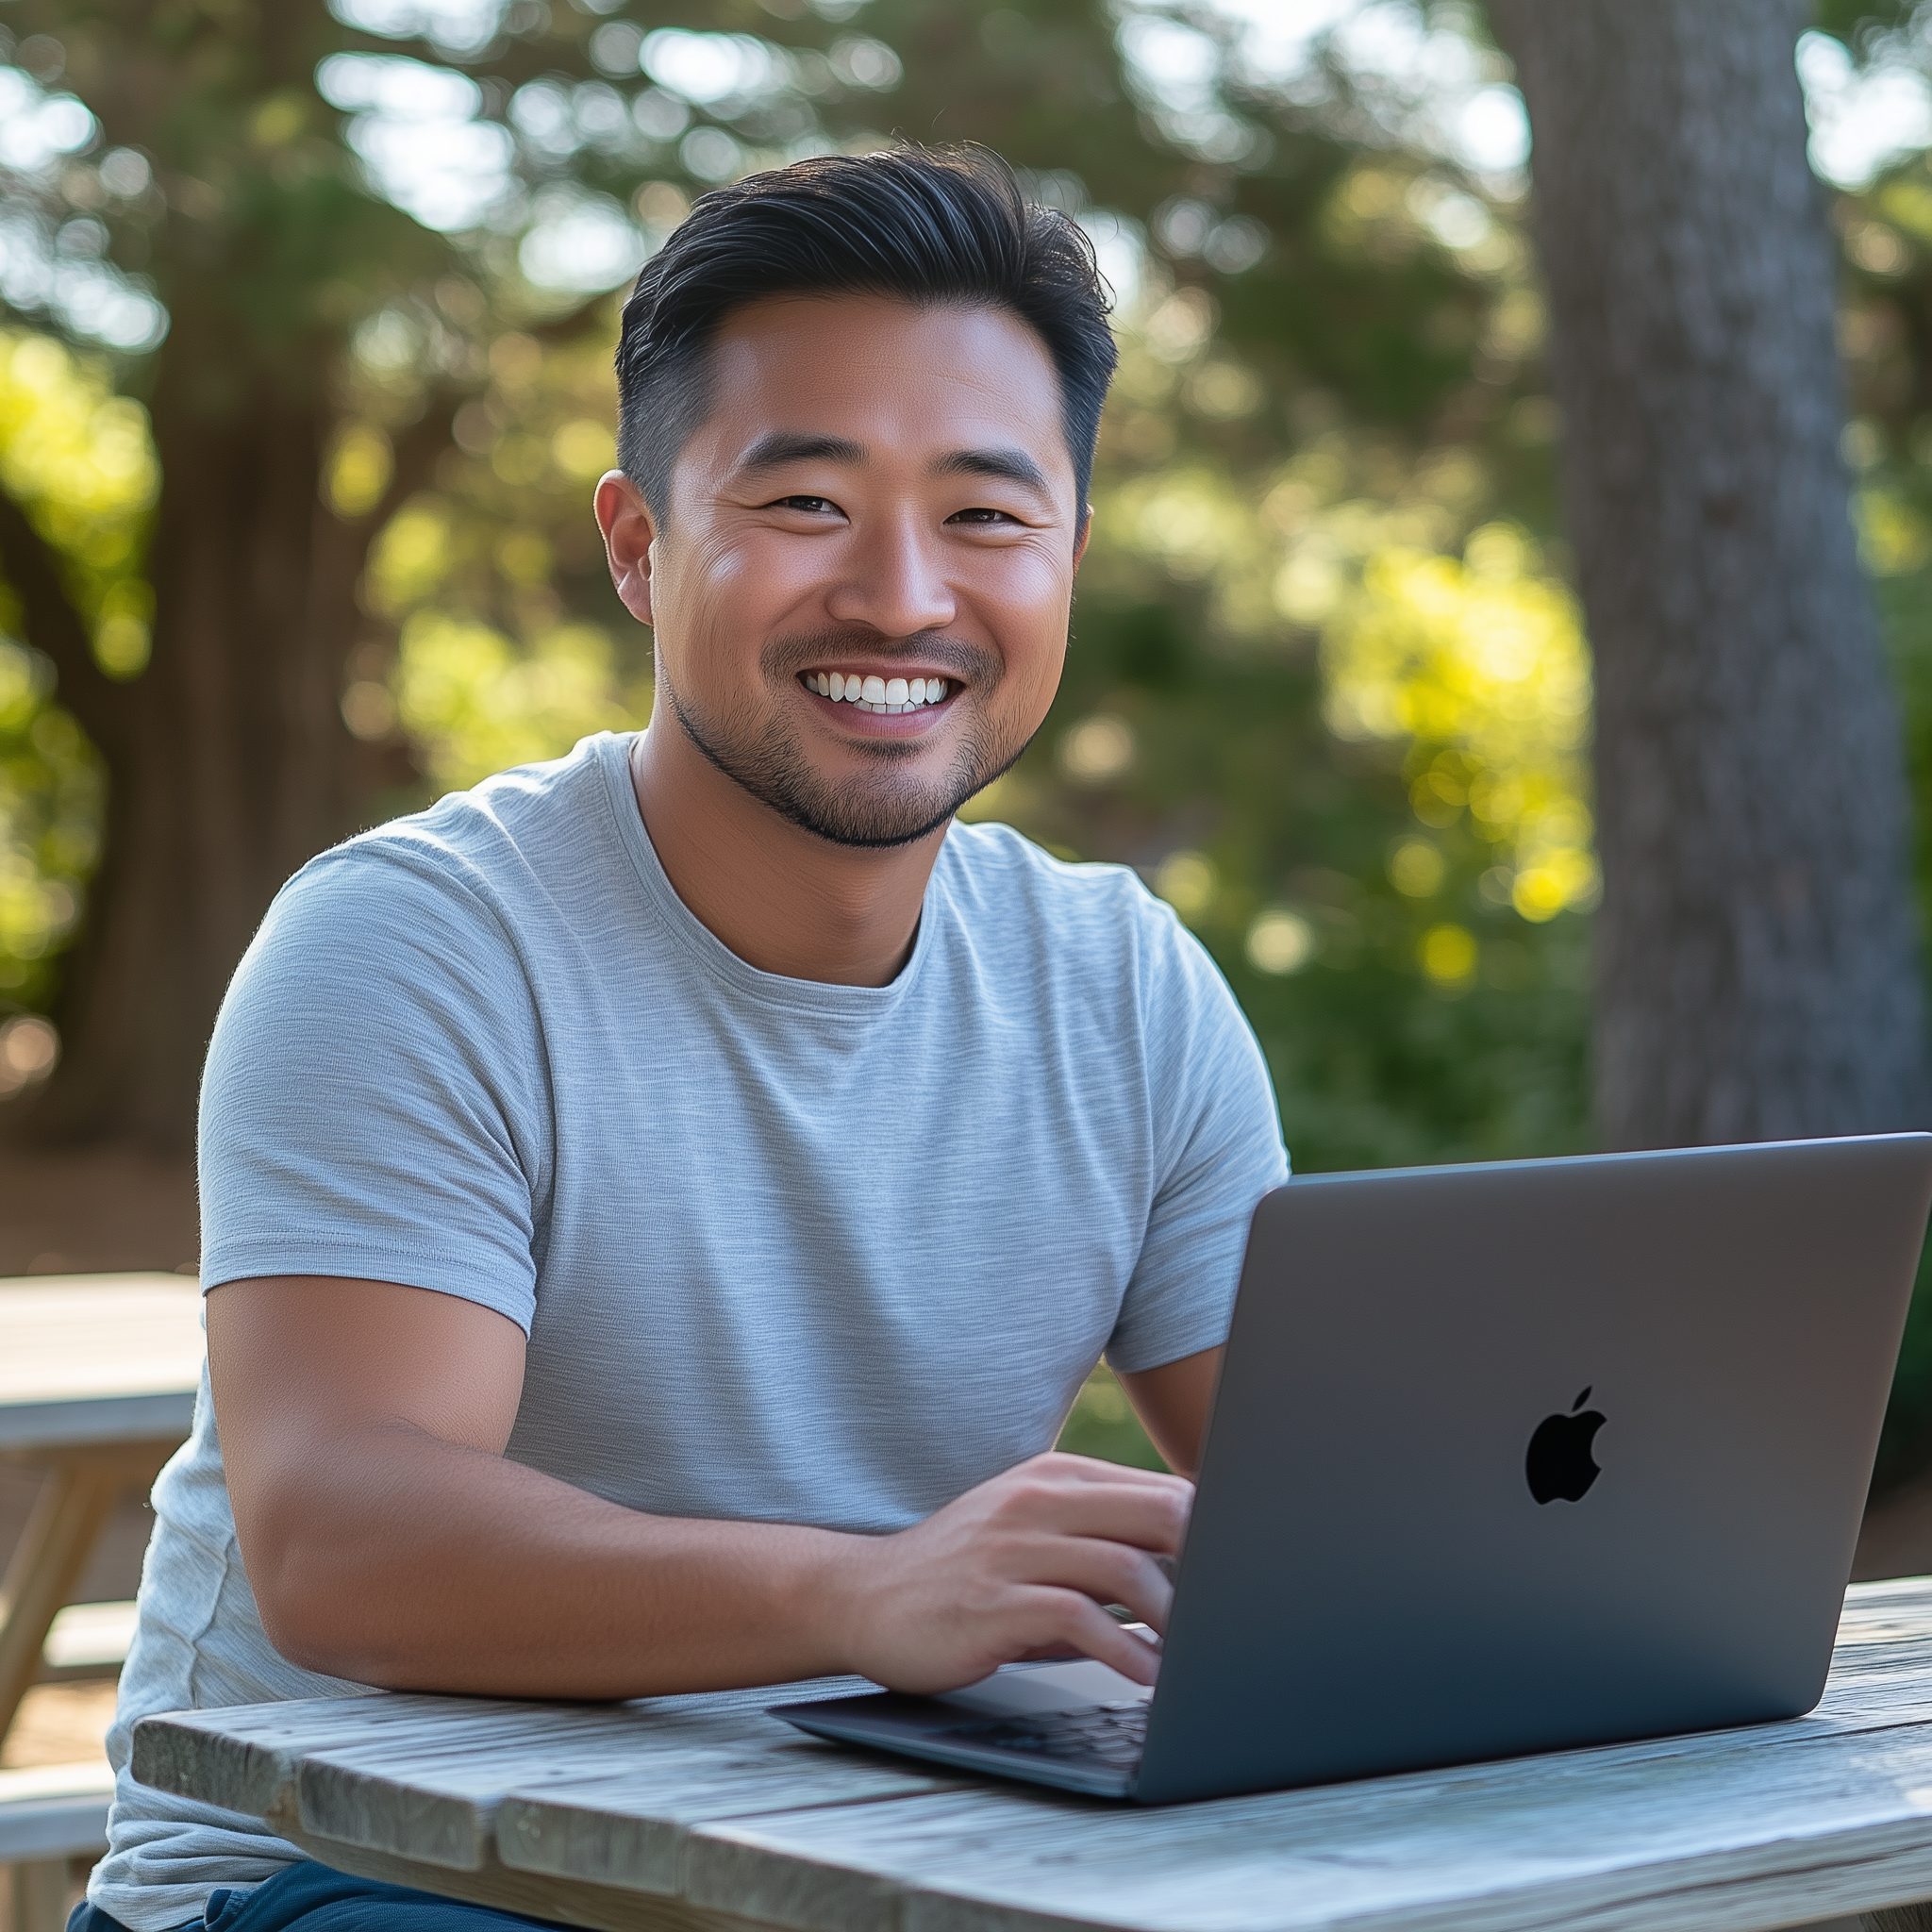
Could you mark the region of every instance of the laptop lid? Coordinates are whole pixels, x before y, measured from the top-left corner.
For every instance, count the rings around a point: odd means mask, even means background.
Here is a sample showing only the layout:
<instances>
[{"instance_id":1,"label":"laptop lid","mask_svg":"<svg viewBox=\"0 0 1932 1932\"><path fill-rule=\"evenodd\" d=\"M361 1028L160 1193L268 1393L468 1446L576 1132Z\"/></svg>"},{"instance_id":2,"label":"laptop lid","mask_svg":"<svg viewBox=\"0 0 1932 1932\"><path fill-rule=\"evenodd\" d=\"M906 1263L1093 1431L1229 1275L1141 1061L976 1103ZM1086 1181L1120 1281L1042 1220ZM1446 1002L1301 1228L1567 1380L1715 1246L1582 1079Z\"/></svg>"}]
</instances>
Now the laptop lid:
<instances>
[{"instance_id":1,"label":"laptop lid","mask_svg":"<svg viewBox=\"0 0 1932 1932\"><path fill-rule=\"evenodd\" d=\"M1932 1193L1932 1136L1919 1134L1298 1178L1257 1208L1134 1796L1148 1803L1265 1789L1796 1715L1821 1695Z\"/></svg>"}]
</instances>

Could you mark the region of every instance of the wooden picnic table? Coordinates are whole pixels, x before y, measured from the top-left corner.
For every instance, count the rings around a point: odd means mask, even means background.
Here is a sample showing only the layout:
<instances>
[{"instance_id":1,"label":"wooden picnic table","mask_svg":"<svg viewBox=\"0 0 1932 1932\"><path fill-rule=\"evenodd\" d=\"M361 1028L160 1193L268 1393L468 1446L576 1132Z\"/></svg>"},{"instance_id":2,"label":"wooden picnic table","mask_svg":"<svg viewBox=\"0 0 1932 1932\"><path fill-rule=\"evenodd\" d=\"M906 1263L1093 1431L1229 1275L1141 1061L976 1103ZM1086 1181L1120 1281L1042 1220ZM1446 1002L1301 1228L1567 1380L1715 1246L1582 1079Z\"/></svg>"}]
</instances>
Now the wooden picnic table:
<instances>
[{"instance_id":1,"label":"wooden picnic table","mask_svg":"<svg viewBox=\"0 0 1932 1932\"><path fill-rule=\"evenodd\" d=\"M0 1279L0 1458L46 1471L34 1507L0 1584L0 1739L38 1672L48 1629L74 1589L124 1488L149 1481L190 1430L205 1350L198 1284L180 1274L125 1274Z\"/></svg>"},{"instance_id":2,"label":"wooden picnic table","mask_svg":"<svg viewBox=\"0 0 1932 1932\"><path fill-rule=\"evenodd\" d=\"M381 1694L154 1716L136 1727L132 1768L142 1782L261 1819L315 1857L345 1871L609 1932L1028 1932L1089 1927L1119 1932L1732 1932L1835 1920L1932 1896L1932 1578L1854 1586L1823 1705L1790 1723L1158 1809L1067 1796L817 1742L763 1715L765 1703L853 1683L593 1707ZM1887 1913L1888 1932L1919 1918Z\"/></svg>"}]
</instances>

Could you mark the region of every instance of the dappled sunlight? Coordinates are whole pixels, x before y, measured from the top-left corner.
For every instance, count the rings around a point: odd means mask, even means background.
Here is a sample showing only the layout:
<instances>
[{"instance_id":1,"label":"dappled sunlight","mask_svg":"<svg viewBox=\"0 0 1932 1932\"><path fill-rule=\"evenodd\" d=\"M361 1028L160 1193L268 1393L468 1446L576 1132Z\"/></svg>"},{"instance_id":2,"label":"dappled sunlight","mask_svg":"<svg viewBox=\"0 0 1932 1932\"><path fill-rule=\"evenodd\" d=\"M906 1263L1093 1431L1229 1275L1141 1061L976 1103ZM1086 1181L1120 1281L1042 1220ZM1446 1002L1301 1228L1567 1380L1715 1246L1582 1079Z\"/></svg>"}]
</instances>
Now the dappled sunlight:
<instances>
[{"instance_id":1,"label":"dappled sunlight","mask_svg":"<svg viewBox=\"0 0 1932 1932\"><path fill-rule=\"evenodd\" d=\"M1407 741L1412 808L1423 824L1441 829L1464 817L1497 856L1486 888L1532 923L1594 905L1600 886L1591 849L1587 752L1592 682L1578 610L1568 588L1546 575L1525 536L1496 524L1474 532L1461 559L1391 547L1369 558L1357 588L1340 601L1324 635L1324 716L1343 740ZM1432 849L1419 842L1400 848L1391 868L1398 890L1425 896L1419 869L1441 872L1418 856ZM1444 939L1427 970L1435 979L1455 980L1465 974L1438 968L1457 950Z\"/></svg>"},{"instance_id":2,"label":"dappled sunlight","mask_svg":"<svg viewBox=\"0 0 1932 1932\"><path fill-rule=\"evenodd\" d=\"M159 482L144 408L132 398L114 394L108 369L40 334L0 330L0 484L75 572L83 612L93 624L95 652L110 675L131 675L146 662L151 599L139 573L150 513Z\"/></svg>"},{"instance_id":3,"label":"dappled sunlight","mask_svg":"<svg viewBox=\"0 0 1932 1932\"><path fill-rule=\"evenodd\" d=\"M1175 908L1185 922L1197 923L1212 903L1221 881L1213 860L1199 851L1185 849L1170 854L1155 871L1154 889Z\"/></svg>"},{"instance_id":4,"label":"dappled sunlight","mask_svg":"<svg viewBox=\"0 0 1932 1932\"><path fill-rule=\"evenodd\" d=\"M1874 575L1884 577L1911 575L1932 561L1932 521L1905 493L1874 484L1859 491L1854 502L1862 561Z\"/></svg>"},{"instance_id":5,"label":"dappled sunlight","mask_svg":"<svg viewBox=\"0 0 1932 1932\"><path fill-rule=\"evenodd\" d=\"M324 497L336 516L347 519L361 517L376 508L388 487L393 471L391 440L379 425L365 422L351 422L339 433L325 464L323 485Z\"/></svg>"},{"instance_id":6,"label":"dappled sunlight","mask_svg":"<svg viewBox=\"0 0 1932 1932\"><path fill-rule=\"evenodd\" d=\"M590 732L629 728L644 721L616 697L610 643L604 631L586 624L558 625L520 649L508 638L480 623L425 610L405 624L394 684L397 717L418 744L425 774L438 792L463 788L496 771L560 756Z\"/></svg>"},{"instance_id":7,"label":"dappled sunlight","mask_svg":"<svg viewBox=\"0 0 1932 1932\"><path fill-rule=\"evenodd\" d=\"M492 771L561 756L587 733L642 725L650 713L649 634L632 624L610 594L590 507L591 485L614 459L614 394L608 357L613 313L599 310L584 331L559 344L512 328L499 331L487 348L488 385L456 413L455 444L438 467L434 486L415 493L391 518L372 548L362 599L377 628L353 657L341 705L351 733L375 744L400 737L425 780L420 799L471 785ZM358 458L346 440L332 478ZM585 614L591 599L608 623Z\"/></svg>"},{"instance_id":8,"label":"dappled sunlight","mask_svg":"<svg viewBox=\"0 0 1932 1932\"><path fill-rule=\"evenodd\" d=\"M158 477L144 410L133 400L114 395L107 370L41 334L0 330L0 484L66 566L68 593L90 630L95 658L109 676L133 677L148 661L151 600L140 568ZM51 660L23 641L26 614L12 588L0 576L0 1017L14 1002L38 1003L51 988L51 958L80 918L86 882L98 859L104 795L99 763L73 718L54 703L56 680ZM49 1062L16 1068L15 1088L46 1071ZM24 1056L39 1035L7 1035Z\"/></svg>"},{"instance_id":9,"label":"dappled sunlight","mask_svg":"<svg viewBox=\"0 0 1932 1932\"><path fill-rule=\"evenodd\" d=\"M58 1063L60 1044L56 1027L37 1014L19 1014L0 1025L0 1100L10 1097L48 1077Z\"/></svg>"},{"instance_id":10,"label":"dappled sunlight","mask_svg":"<svg viewBox=\"0 0 1932 1932\"><path fill-rule=\"evenodd\" d=\"M1249 961L1257 970L1274 975L1286 975L1297 972L1314 957L1317 943L1314 929L1306 917L1285 908L1272 908L1260 914L1249 927L1244 947Z\"/></svg>"},{"instance_id":11,"label":"dappled sunlight","mask_svg":"<svg viewBox=\"0 0 1932 1932\"><path fill-rule=\"evenodd\" d=\"M1432 980L1451 989L1465 986L1474 979L1480 953L1474 935L1460 924L1441 924L1430 927L1422 937L1418 953L1424 970Z\"/></svg>"},{"instance_id":12,"label":"dappled sunlight","mask_svg":"<svg viewBox=\"0 0 1932 1932\"><path fill-rule=\"evenodd\" d=\"M1203 578L1224 567L1239 565L1241 551L1249 537L1249 518L1243 497L1232 479L1202 467L1137 479L1123 488L1108 504L1137 548L1158 558L1173 575L1185 581Z\"/></svg>"},{"instance_id":13,"label":"dappled sunlight","mask_svg":"<svg viewBox=\"0 0 1932 1932\"><path fill-rule=\"evenodd\" d=\"M9 638L0 636L0 1016L12 1002L42 997L50 983L46 963L80 916L84 885L98 858L103 790L97 760L72 718L51 703L54 682L47 660Z\"/></svg>"}]
</instances>

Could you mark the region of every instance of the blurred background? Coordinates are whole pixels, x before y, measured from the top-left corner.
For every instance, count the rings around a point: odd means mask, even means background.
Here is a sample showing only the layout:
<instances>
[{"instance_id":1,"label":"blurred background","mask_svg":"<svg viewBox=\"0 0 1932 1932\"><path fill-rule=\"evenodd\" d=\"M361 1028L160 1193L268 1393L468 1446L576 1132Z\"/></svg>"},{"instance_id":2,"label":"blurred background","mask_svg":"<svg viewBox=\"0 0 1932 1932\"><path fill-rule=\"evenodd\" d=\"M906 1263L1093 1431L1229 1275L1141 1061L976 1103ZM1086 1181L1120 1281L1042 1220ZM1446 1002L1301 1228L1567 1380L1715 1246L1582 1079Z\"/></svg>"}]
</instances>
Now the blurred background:
<instances>
[{"instance_id":1,"label":"blurred background","mask_svg":"<svg viewBox=\"0 0 1932 1932\"><path fill-rule=\"evenodd\" d=\"M1658 1L1539 11L1450 0L108 0L0 1L0 1274L193 1266L193 1082L220 990L275 886L316 849L492 771L649 718L650 641L614 602L590 515L590 484L613 460L611 351L626 283L707 187L808 154L909 140L986 142L1088 231L1114 293L1122 371L1103 429L1067 678L1040 739L967 815L1008 820L1059 854L1131 864L1208 944L1260 1033L1300 1172L1899 1124L1924 1098L1917 932L1932 759L1932 28L1925 6ZM1597 795L1597 689L1631 574L1724 604L1776 578L1783 628L1678 706L1679 762L1757 733L1732 778L1632 785L1652 848ZM1672 502L1671 407L1585 357L1593 325L1667 371L1707 290L1720 308L1748 283L1789 359L1725 406L1773 440L1647 559L1620 536L1615 504ZM1637 1093L1635 1027L1684 1066L1757 993L1748 946L1700 968L1699 895L1783 916L1812 889L1752 828L1813 826L1866 908L1815 954L1767 941L1830 1035L1835 1100L1760 1042L1695 1065L1675 1113ZM1932 1300L1910 1331L1879 1468L1881 1491L1908 1503L1932 1455ZM1706 853L1707 881L1603 948L1600 910L1659 848ZM1104 1373L1070 1425L1074 1445L1135 1458L1150 1454ZM1658 277L1605 269L1658 207L1689 295L1657 308ZM1657 146L1616 103L1677 105L1679 147ZM120 1597L137 1524L88 1588ZM1803 725L1771 727L1759 693L1790 688ZM1695 617L1650 644L1700 663ZM1601 726L1651 745L1628 702ZM1737 458L1722 408L1693 428ZM1720 352L1699 382L1745 381Z\"/></svg>"}]
</instances>

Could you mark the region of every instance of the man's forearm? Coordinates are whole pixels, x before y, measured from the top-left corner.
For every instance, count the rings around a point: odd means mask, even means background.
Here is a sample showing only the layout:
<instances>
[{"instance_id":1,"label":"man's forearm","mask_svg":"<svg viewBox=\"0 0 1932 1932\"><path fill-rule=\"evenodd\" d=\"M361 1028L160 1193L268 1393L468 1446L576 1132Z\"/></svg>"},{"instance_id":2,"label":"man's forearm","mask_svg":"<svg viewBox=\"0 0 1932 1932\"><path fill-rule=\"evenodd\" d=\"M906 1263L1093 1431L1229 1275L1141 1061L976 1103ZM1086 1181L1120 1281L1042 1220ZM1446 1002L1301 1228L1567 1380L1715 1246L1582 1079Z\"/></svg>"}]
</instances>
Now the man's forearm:
<instances>
[{"instance_id":1,"label":"man's forearm","mask_svg":"<svg viewBox=\"0 0 1932 1932\"><path fill-rule=\"evenodd\" d=\"M265 1627L279 1652L307 1668L390 1689L528 1696L614 1698L778 1682L850 1670L834 1607L840 1573L869 1540L802 1526L655 1517L625 1508L511 1461L400 1426L291 1455L241 1539Z\"/></svg>"}]
</instances>

